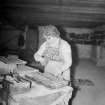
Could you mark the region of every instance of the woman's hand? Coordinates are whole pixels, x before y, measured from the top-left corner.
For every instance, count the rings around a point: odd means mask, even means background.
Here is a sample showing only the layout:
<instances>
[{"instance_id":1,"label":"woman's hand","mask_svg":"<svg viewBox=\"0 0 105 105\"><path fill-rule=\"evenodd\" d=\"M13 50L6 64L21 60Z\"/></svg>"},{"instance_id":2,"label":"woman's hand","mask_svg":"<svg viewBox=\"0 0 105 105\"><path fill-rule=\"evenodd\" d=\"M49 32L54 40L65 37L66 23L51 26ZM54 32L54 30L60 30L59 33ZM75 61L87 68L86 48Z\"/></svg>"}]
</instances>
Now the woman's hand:
<instances>
[{"instance_id":1,"label":"woman's hand","mask_svg":"<svg viewBox=\"0 0 105 105\"><path fill-rule=\"evenodd\" d=\"M45 58L41 58L43 59L39 62L44 66L47 65L49 60Z\"/></svg>"}]
</instances>

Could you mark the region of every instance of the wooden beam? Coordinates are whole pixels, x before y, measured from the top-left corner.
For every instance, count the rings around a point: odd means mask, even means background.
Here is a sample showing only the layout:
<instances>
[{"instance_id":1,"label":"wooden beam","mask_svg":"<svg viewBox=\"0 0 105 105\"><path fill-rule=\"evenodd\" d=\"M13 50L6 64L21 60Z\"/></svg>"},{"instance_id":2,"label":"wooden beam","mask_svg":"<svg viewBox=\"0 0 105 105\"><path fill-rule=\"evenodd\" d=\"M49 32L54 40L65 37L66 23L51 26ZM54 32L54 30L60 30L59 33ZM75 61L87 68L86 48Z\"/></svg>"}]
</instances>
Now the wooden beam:
<instances>
[{"instance_id":1,"label":"wooden beam","mask_svg":"<svg viewBox=\"0 0 105 105\"><path fill-rule=\"evenodd\" d=\"M74 3L81 4L85 3L86 4L105 4L105 0L5 0L7 4L10 3L17 3L15 4L19 3L21 4L25 4L29 3L27 4L31 3L34 4L32 3L46 4L62 4L60 3L65 4L65 3L69 4Z\"/></svg>"},{"instance_id":2,"label":"wooden beam","mask_svg":"<svg viewBox=\"0 0 105 105\"><path fill-rule=\"evenodd\" d=\"M8 2L4 3L3 8L4 8L2 14L3 12L4 17L6 17L14 23L18 24L30 24L28 25L41 24L41 23L44 24L51 23L63 25L78 26L80 25L80 27L83 26L89 27L94 26L100 24L105 24L105 0L14 0L8 0L6 1ZM21 20L21 23L20 22Z\"/></svg>"},{"instance_id":3,"label":"wooden beam","mask_svg":"<svg viewBox=\"0 0 105 105\"><path fill-rule=\"evenodd\" d=\"M33 10L37 12L53 12L57 13L55 12L64 13L84 13L99 14L105 14L105 4L104 7L91 7L87 6L85 7L79 6L81 7L77 6L69 6L61 5L63 6L57 5L40 5L36 4L38 5L34 4L21 4L17 5L19 4L16 4L12 5L5 5L4 9L5 8L6 9L13 8L17 9L15 8L20 9L18 8L23 9L34 11Z\"/></svg>"},{"instance_id":4,"label":"wooden beam","mask_svg":"<svg viewBox=\"0 0 105 105\"><path fill-rule=\"evenodd\" d=\"M12 17L8 17L8 19L9 23L14 24L18 26L22 27L26 25L29 25L31 27L36 27L38 25L52 24L57 25L63 26L74 27L80 27L93 28L100 25L100 26L104 24L105 24L105 22L104 22L96 21L98 22L94 21L90 21L92 22L87 21L83 21L81 22L80 20L76 21L71 20L67 21L69 20L60 20L59 18L57 19L53 19L43 18L39 18L27 19L21 18L15 17L17 18Z\"/></svg>"},{"instance_id":5,"label":"wooden beam","mask_svg":"<svg viewBox=\"0 0 105 105\"><path fill-rule=\"evenodd\" d=\"M105 14L96 14L92 15L94 14L84 13L85 14L81 13L75 13L69 12L71 13L59 12L54 12L56 13L52 12L54 13L50 12L36 12L36 10L32 10L34 11L23 9L24 10L18 9L9 9L5 11L5 15L8 17L14 18L14 19L18 18L22 18L26 20L43 19L41 18L44 18L49 20L53 19L51 20L57 20L57 19L61 20L72 21L86 21L90 22L88 21L92 22L91 21L95 22L99 21L101 22L105 22Z\"/></svg>"}]
</instances>

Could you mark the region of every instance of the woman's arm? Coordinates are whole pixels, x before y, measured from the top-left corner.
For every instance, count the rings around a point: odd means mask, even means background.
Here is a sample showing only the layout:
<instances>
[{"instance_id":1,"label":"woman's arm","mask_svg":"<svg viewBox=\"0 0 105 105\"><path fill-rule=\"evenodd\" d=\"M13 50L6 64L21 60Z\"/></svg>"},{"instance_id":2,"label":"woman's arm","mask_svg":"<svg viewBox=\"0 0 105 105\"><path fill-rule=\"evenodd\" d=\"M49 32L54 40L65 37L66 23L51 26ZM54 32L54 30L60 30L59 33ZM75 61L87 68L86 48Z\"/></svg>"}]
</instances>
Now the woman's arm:
<instances>
[{"instance_id":1,"label":"woman's arm","mask_svg":"<svg viewBox=\"0 0 105 105\"><path fill-rule=\"evenodd\" d=\"M63 42L65 43L63 44L61 50L63 62L61 70L62 72L70 68L68 67L71 67L72 63L72 56L71 47L67 42Z\"/></svg>"},{"instance_id":2,"label":"woman's arm","mask_svg":"<svg viewBox=\"0 0 105 105\"><path fill-rule=\"evenodd\" d=\"M46 43L43 43L38 50L34 55L34 59L38 62L39 62L43 65L45 65L45 58L42 56L46 46Z\"/></svg>"}]
</instances>

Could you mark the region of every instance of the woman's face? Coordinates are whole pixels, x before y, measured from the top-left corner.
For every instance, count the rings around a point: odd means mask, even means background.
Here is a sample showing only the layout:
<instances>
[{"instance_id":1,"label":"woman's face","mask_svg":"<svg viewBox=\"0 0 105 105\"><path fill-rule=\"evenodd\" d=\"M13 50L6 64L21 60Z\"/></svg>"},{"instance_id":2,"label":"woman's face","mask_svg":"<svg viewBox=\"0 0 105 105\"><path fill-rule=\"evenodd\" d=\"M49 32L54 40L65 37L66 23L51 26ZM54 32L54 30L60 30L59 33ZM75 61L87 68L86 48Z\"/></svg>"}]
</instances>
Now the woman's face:
<instances>
[{"instance_id":1,"label":"woman's face","mask_svg":"<svg viewBox=\"0 0 105 105\"><path fill-rule=\"evenodd\" d=\"M55 42L57 38L52 36L46 36L44 37L48 43L55 43Z\"/></svg>"},{"instance_id":2,"label":"woman's face","mask_svg":"<svg viewBox=\"0 0 105 105\"><path fill-rule=\"evenodd\" d=\"M45 36L43 37L47 40L45 41L49 41L53 39L53 37L51 36Z\"/></svg>"}]
</instances>

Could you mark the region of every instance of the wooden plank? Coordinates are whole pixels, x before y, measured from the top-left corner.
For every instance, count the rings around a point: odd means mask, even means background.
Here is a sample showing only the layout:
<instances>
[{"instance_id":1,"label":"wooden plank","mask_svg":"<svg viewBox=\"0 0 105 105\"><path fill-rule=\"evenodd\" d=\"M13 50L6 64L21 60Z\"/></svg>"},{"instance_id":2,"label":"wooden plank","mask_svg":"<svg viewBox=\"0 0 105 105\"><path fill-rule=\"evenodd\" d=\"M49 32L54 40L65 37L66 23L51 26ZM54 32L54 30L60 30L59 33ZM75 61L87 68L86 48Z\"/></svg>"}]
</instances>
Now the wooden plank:
<instances>
[{"instance_id":1,"label":"wooden plank","mask_svg":"<svg viewBox=\"0 0 105 105\"><path fill-rule=\"evenodd\" d=\"M14 0L16 1L12 0L6 0L7 3L17 3L15 4L20 3L43 3L41 4L48 3L50 4L55 3L73 3L71 2L80 3L78 4L83 3L98 4L102 4L105 3L105 0Z\"/></svg>"},{"instance_id":2,"label":"wooden plank","mask_svg":"<svg viewBox=\"0 0 105 105\"><path fill-rule=\"evenodd\" d=\"M105 0L62 0L62 2L69 2L67 3L71 2L84 3L95 3L93 4L105 3Z\"/></svg>"},{"instance_id":3,"label":"wooden plank","mask_svg":"<svg viewBox=\"0 0 105 105\"><path fill-rule=\"evenodd\" d=\"M86 26L86 27L90 26L91 28L91 25L94 26L98 24L104 24L105 22L105 0L14 0L7 0L7 2L3 5L4 7L4 9L3 13L11 22L22 25L27 23L28 24L32 26L34 26L34 24L44 24L51 23L63 25L78 26L80 25L80 27L82 26Z\"/></svg>"},{"instance_id":4,"label":"wooden plank","mask_svg":"<svg viewBox=\"0 0 105 105\"><path fill-rule=\"evenodd\" d=\"M40 22L44 23L45 20L45 23L50 23L50 21L54 21L52 23L54 22L55 23L59 21L64 24L64 23L62 22L66 22L65 24L67 24L71 22L71 21L75 22L75 25L77 25L77 21L84 23L85 22L93 22L91 23L96 22L105 24L105 15L94 15L90 14L92 15L86 14L88 15L84 14L80 15L74 14L54 14L42 13L38 13L32 12L32 13L29 11L24 12L24 11L20 13L19 11L13 11L15 12L11 11L13 12L9 12L7 16L7 18L11 19L12 20L16 21L17 25L19 21L20 23L20 19L21 21L22 19L21 24L27 23L27 21L29 21L28 24L34 24L34 23L36 20L39 24ZM85 27L85 24L84 25Z\"/></svg>"},{"instance_id":5,"label":"wooden plank","mask_svg":"<svg viewBox=\"0 0 105 105\"><path fill-rule=\"evenodd\" d=\"M80 6L82 7L72 6L66 6L52 5L34 5L36 4L31 5L27 4L28 5L18 4L20 5L16 4L14 5L6 5L5 7L5 11L7 9L8 10L10 8L20 9L19 8L22 10L22 9L29 10L36 12L53 12L57 13L55 12L62 13L85 13L100 14L105 14L105 6L103 7L84 7Z\"/></svg>"},{"instance_id":6,"label":"wooden plank","mask_svg":"<svg viewBox=\"0 0 105 105\"><path fill-rule=\"evenodd\" d=\"M59 2L59 0L6 0L5 4L37 4L35 3L42 4L58 4Z\"/></svg>"},{"instance_id":7,"label":"wooden plank","mask_svg":"<svg viewBox=\"0 0 105 105\"><path fill-rule=\"evenodd\" d=\"M6 20L7 22L8 23L12 25L15 25L20 28L26 25L27 25L32 28L34 28L35 26L35 28L39 25L46 25L51 24L61 26L75 27L78 28L76 27L82 28L80 27L85 28L83 27L89 28L93 28L100 25L100 26L104 24L105 24L105 22L94 22L90 21L92 22L82 21L83 22L79 21L70 21L62 20L64 21L58 20L52 20L48 19L50 20L46 19L36 19L34 18L30 20L25 20L21 18L18 18L18 17L14 19L13 17L9 17L5 19L5 18L4 16L2 21L4 24Z\"/></svg>"},{"instance_id":8,"label":"wooden plank","mask_svg":"<svg viewBox=\"0 0 105 105\"><path fill-rule=\"evenodd\" d=\"M27 19L15 17L15 19L12 15L12 17L8 17L8 21L13 24L17 24L17 26L21 26L28 25L31 27L36 27L36 26L41 24L42 25L49 24L60 25L74 27L89 27L87 28L91 27L95 27L100 25L105 24L105 21L100 21L102 22L98 21L80 21L79 19L77 20L71 20L73 19L68 20L64 19L66 20L62 20L58 18L54 19L53 17L52 19L50 18L51 19L45 18L41 18L37 17L37 18L34 17L30 19L27 18Z\"/></svg>"},{"instance_id":9,"label":"wooden plank","mask_svg":"<svg viewBox=\"0 0 105 105\"><path fill-rule=\"evenodd\" d=\"M104 23L105 18L105 14L96 14L92 15L94 14L84 13L85 14L79 13L71 13L73 12L68 13L62 12L64 13L55 12L57 13L45 12L37 12L33 10L34 11L26 10L21 10L21 11L17 9L18 10L10 9L7 11L6 10L7 17L11 17L12 18L13 16L14 19L18 18L22 18L26 20L33 20L34 18L38 19L47 18L48 20L51 19L55 20L54 19L56 20L57 19L71 21L69 20L75 21L79 21L77 20L82 21L97 21L95 22L99 21L102 22L103 21Z\"/></svg>"},{"instance_id":10,"label":"wooden plank","mask_svg":"<svg viewBox=\"0 0 105 105\"><path fill-rule=\"evenodd\" d=\"M100 27L103 23L104 25L105 23L101 22L88 22L84 21L86 22L76 21L68 21L70 22L63 20L65 21L55 20L49 20L45 19L39 20L35 19L32 23L32 20L31 22L29 21L25 21L21 19L22 20L17 19L19 20L15 20L11 19L11 24L17 24L17 26L23 27L21 26L29 25L29 27L35 27L39 25L46 25L51 24L61 26L71 27L75 27L78 28L76 27L82 28L80 27L85 28L93 28L100 25Z\"/></svg>"}]
</instances>

